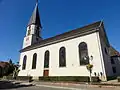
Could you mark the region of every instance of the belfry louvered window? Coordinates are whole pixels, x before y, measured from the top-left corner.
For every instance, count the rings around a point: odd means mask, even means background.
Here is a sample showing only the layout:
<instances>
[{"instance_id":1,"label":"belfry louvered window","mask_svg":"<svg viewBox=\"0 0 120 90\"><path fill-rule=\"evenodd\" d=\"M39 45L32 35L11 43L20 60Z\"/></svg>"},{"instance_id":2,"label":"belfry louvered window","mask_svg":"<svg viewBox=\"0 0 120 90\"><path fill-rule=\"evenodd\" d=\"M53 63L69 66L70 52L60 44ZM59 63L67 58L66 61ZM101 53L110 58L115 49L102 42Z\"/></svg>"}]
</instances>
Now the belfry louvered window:
<instances>
[{"instance_id":1,"label":"belfry louvered window","mask_svg":"<svg viewBox=\"0 0 120 90\"><path fill-rule=\"evenodd\" d=\"M85 42L81 42L79 45L79 57L80 65L85 65L89 64L89 59L87 59L88 55L88 51L87 44Z\"/></svg>"},{"instance_id":2,"label":"belfry louvered window","mask_svg":"<svg viewBox=\"0 0 120 90\"><path fill-rule=\"evenodd\" d=\"M59 51L59 67L65 67L66 65L66 52L65 47L61 47Z\"/></svg>"},{"instance_id":3,"label":"belfry louvered window","mask_svg":"<svg viewBox=\"0 0 120 90\"><path fill-rule=\"evenodd\" d=\"M31 31L32 30L28 30L28 35L30 35Z\"/></svg>"}]
</instances>

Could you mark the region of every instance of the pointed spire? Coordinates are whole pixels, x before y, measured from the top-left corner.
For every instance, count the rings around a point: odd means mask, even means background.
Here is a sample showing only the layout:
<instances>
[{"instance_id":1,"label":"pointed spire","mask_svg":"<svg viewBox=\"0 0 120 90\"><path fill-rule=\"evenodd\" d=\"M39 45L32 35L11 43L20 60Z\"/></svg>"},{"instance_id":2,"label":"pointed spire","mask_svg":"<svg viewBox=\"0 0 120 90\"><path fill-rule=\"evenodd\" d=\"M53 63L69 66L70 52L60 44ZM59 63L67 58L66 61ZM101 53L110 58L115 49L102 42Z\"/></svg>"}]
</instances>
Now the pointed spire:
<instances>
[{"instance_id":1,"label":"pointed spire","mask_svg":"<svg viewBox=\"0 0 120 90\"><path fill-rule=\"evenodd\" d=\"M36 4L38 4L38 0L36 0Z\"/></svg>"},{"instance_id":2,"label":"pointed spire","mask_svg":"<svg viewBox=\"0 0 120 90\"><path fill-rule=\"evenodd\" d=\"M40 20L39 12L38 7L38 0L36 0L36 5L32 15L28 24L28 26L32 24L38 25L41 29L42 28Z\"/></svg>"}]
</instances>

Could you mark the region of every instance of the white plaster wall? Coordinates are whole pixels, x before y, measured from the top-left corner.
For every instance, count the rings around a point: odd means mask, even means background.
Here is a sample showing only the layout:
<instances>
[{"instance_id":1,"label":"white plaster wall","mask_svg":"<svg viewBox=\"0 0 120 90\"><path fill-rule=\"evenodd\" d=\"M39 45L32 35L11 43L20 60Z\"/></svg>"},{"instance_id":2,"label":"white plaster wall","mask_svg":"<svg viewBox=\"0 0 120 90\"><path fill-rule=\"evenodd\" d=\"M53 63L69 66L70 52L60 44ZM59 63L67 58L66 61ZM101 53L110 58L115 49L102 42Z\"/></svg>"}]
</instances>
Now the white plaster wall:
<instances>
[{"instance_id":1,"label":"white plaster wall","mask_svg":"<svg viewBox=\"0 0 120 90\"><path fill-rule=\"evenodd\" d=\"M82 42L86 42L88 46L88 50L89 56L93 55L93 60L90 62L92 63L94 67L93 68L93 73L96 72L104 72L101 65L101 60L104 59L100 56L101 50L100 52L99 47L98 43L99 43L97 36L98 36L98 33L93 33L88 35L80 37L79 37L69 40L61 42L47 46L43 47L28 51L21 53L20 60L20 65L22 65L23 61L23 58L26 54L27 56L27 65L26 70L22 70L19 72L19 76L27 76L28 74L32 76L43 76L44 58L44 53L47 49L48 50L50 51L49 72L49 76L89 76L89 72L87 71L86 66L80 66L79 61L78 45ZM66 67L63 68L59 67L59 50L63 45L66 49ZM32 68L32 57L34 53L37 53L37 68L34 70L30 69ZM95 75L93 74L92 74L93 76ZM23 67L19 67L21 68Z\"/></svg>"},{"instance_id":2,"label":"white plaster wall","mask_svg":"<svg viewBox=\"0 0 120 90\"><path fill-rule=\"evenodd\" d=\"M31 25L30 28L30 35L28 35L28 33L29 27L27 27L26 37L24 37L23 45L23 49L24 48L31 45L32 44L37 42L36 38L39 38L37 39L41 40L41 38L36 36L35 34L37 29L37 26L35 25Z\"/></svg>"},{"instance_id":3,"label":"white plaster wall","mask_svg":"<svg viewBox=\"0 0 120 90\"><path fill-rule=\"evenodd\" d=\"M24 37L23 44L23 48L24 48L31 45L32 39L32 35L31 35Z\"/></svg>"}]
</instances>

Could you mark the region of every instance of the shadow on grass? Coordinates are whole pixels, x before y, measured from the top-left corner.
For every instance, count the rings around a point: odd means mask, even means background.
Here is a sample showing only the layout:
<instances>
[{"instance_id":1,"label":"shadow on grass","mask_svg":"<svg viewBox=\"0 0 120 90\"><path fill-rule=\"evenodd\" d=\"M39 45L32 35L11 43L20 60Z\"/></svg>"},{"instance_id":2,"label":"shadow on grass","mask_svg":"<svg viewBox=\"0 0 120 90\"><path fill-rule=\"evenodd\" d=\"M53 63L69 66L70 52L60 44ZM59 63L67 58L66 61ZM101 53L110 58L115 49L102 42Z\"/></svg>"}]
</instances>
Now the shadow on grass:
<instances>
[{"instance_id":1,"label":"shadow on grass","mask_svg":"<svg viewBox=\"0 0 120 90\"><path fill-rule=\"evenodd\" d=\"M18 83L14 83L11 81L0 81L0 89L9 89L18 88L27 87L34 86L31 84L26 85L24 84Z\"/></svg>"}]
</instances>

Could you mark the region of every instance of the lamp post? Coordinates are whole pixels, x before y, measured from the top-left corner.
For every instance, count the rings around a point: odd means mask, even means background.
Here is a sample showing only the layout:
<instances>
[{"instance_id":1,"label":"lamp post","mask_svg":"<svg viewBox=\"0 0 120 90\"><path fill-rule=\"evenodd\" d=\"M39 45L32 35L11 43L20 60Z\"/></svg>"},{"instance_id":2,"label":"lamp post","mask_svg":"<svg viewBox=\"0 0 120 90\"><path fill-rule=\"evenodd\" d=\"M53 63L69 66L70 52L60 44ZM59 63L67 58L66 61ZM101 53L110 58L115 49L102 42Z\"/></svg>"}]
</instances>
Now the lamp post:
<instances>
[{"instance_id":1,"label":"lamp post","mask_svg":"<svg viewBox=\"0 0 120 90\"><path fill-rule=\"evenodd\" d=\"M92 81L92 77L91 76L93 65L89 63L89 65L88 63L86 67L87 69L90 73L90 77L89 75L90 79L90 84ZM90 63L90 59L92 61L93 60L93 56L91 54L90 58L89 56L85 56L84 59L85 60L89 61Z\"/></svg>"},{"instance_id":2,"label":"lamp post","mask_svg":"<svg viewBox=\"0 0 120 90\"><path fill-rule=\"evenodd\" d=\"M91 60L92 61L93 60L93 56L91 54L90 58L89 56L86 56L82 59L90 61Z\"/></svg>"}]
</instances>

